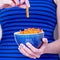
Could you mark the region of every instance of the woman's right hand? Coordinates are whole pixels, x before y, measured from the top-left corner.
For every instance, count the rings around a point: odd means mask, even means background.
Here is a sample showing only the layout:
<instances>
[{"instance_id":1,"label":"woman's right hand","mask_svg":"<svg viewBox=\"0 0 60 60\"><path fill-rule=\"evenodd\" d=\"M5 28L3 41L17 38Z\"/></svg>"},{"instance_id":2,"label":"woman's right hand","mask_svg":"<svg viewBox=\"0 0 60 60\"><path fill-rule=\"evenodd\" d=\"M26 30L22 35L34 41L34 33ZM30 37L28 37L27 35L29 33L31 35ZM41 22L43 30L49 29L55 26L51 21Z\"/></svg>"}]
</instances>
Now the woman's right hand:
<instances>
[{"instance_id":1,"label":"woman's right hand","mask_svg":"<svg viewBox=\"0 0 60 60\"><path fill-rule=\"evenodd\" d=\"M6 8L10 8L16 6L18 6L18 4L20 8L24 8L25 10L26 6L30 7L30 5L29 0L20 0L20 3L19 0L0 0L0 9ZM26 4L23 4L24 3ZM19 4L20 4L21 5L19 5Z\"/></svg>"},{"instance_id":2,"label":"woman's right hand","mask_svg":"<svg viewBox=\"0 0 60 60\"><path fill-rule=\"evenodd\" d=\"M14 0L15 2L15 3L11 0L0 0L0 9L6 8L10 8L15 6L19 4L19 0Z\"/></svg>"},{"instance_id":3,"label":"woman's right hand","mask_svg":"<svg viewBox=\"0 0 60 60\"><path fill-rule=\"evenodd\" d=\"M20 4L19 2L20 6L18 7L25 9L26 9L26 5L29 9L30 5L29 0L20 0ZM24 5L24 3L25 3L25 4Z\"/></svg>"}]
</instances>

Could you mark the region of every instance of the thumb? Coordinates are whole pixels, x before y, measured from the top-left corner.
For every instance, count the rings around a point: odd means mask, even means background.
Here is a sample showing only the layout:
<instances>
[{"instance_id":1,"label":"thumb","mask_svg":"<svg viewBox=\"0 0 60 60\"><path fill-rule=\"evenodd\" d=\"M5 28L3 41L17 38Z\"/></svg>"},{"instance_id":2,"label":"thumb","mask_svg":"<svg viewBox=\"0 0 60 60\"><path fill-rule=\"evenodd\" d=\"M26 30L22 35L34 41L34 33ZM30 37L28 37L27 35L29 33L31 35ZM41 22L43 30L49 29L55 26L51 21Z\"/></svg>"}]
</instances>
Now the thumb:
<instances>
[{"instance_id":1,"label":"thumb","mask_svg":"<svg viewBox=\"0 0 60 60\"><path fill-rule=\"evenodd\" d=\"M30 5L29 0L20 0L20 7L25 9L27 7L25 6L30 7ZM24 5L24 3L25 3L25 4Z\"/></svg>"},{"instance_id":2,"label":"thumb","mask_svg":"<svg viewBox=\"0 0 60 60\"><path fill-rule=\"evenodd\" d=\"M19 0L12 0L15 5L18 5L19 4Z\"/></svg>"},{"instance_id":3,"label":"thumb","mask_svg":"<svg viewBox=\"0 0 60 60\"><path fill-rule=\"evenodd\" d=\"M30 7L30 5L29 0L25 0L26 6Z\"/></svg>"},{"instance_id":4,"label":"thumb","mask_svg":"<svg viewBox=\"0 0 60 60\"><path fill-rule=\"evenodd\" d=\"M48 42L47 38L43 38L43 40L42 38L43 44L47 44Z\"/></svg>"},{"instance_id":5,"label":"thumb","mask_svg":"<svg viewBox=\"0 0 60 60\"><path fill-rule=\"evenodd\" d=\"M40 48L41 51L43 52L45 49L48 43L48 40L45 38L42 39L43 42L42 46Z\"/></svg>"}]
</instances>

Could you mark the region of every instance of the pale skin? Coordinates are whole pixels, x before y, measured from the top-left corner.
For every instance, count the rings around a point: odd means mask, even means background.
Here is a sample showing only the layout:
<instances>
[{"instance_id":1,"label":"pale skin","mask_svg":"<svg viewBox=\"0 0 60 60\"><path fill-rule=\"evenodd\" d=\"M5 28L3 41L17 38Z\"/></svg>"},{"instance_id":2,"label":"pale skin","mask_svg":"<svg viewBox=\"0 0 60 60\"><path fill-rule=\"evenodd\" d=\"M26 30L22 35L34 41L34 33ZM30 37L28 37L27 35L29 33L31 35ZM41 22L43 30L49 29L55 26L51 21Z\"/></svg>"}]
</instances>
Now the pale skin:
<instances>
[{"instance_id":1,"label":"pale skin","mask_svg":"<svg viewBox=\"0 0 60 60\"><path fill-rule=\"evenodd\" d=\"M43 38L42 40L43 42L42 46L38 49L33 46L28 42L25 44L30 48L27 48L24 44L20 44L19 48L18 48L21 53L26 56L30 58L37 59L35 58L40 58L41 55L47 53L55 54L59 54L60 52L60 0L54 0L55 4L56 2L57 8L57 17L58 29L58 38L55 42L49 43L48 44L48 39L47 38Z\"/></svg>"},{"instance_id":2,"label":"pale skin","mask_svg":"<svg viewBox=\"0 0 60 60\"><path fill-rule=\"evenodd\" d=\"M33 59L39 58L42 54L45 54L45 53L59 54L60 53L60 47L59 47L60 46L60 0L54 0L55 3L56 3L57 6L58 39L55 42L52 42L52 43L48 43L48 39L47 38L44 38L42 40L43 42L42 46L38 49L31 45L28 41L26 44L29 48L26 47L24 44L20 44L20 45L18 49L19 49L19 51L24 55L30 58L33 58ZM8 3L5 2L5 3L3 3L0 5L0 9L3 9L3 8L11 8L11 7L17 6L20 3L23 5L19 6L20 8L24 8L25 9L26 8L26 5L29 7L30 7L29 0L20 0L20 2L18 0L15 0L16 4L15 4L10 0L10 1L8 1ZM23 4L25 2L26 4L25 5ZM4 0L3 0L4 1ZM6 1L6 0L5 1ZM11 3L12 3L12 4ZM4 6L5 5L5 6Z\"/></svg>"},{"instance_id":3,"label":"pale skin","mask_svg":"<svg viewBox=\"0 0 60 60\"><path fill-rule=\"evenodd\" d=\"M17 0L13 0L15 1L15 3L11 0L0 0L0 9L7 8L12 8L10 7L19 6L17 5L22 4L18 7L25 9L27 4L28 7L30 7L29 0L19 0L21 1ZM25 4L22 3L26 2L25 3Z\"/></svg>"}]
</instances>

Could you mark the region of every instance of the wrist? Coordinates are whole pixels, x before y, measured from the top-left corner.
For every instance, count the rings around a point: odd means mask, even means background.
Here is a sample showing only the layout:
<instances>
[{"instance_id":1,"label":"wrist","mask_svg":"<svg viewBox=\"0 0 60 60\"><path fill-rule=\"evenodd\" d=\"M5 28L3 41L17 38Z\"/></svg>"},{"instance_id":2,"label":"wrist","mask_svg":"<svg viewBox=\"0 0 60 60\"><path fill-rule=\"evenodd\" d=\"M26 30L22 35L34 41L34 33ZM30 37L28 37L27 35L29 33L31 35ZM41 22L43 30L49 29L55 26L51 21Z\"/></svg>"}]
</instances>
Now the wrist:
<instances>
[{"instance_id":1,"label":"wrist","mask_svg":"<svg viewBox=\"0 0 60 60\"><path fill-rule=\"evenodd\" d=\"M44 50L43 54L49 53L48 50L49 52L49 47L50 43L48 44L47 45Z\"/></svg>"}]
</instances>

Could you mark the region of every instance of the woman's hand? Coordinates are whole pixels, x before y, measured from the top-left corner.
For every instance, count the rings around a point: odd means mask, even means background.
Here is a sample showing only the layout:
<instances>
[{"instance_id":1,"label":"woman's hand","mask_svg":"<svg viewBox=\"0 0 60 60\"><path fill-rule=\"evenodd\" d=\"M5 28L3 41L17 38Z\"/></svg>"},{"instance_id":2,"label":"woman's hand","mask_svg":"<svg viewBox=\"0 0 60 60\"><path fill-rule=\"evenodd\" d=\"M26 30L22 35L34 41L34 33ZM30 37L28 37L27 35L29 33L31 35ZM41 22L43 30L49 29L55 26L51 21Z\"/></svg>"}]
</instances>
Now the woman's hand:
<instances>
[{"instance_id":1,"label":"woman's hand","mask_svg":"<svg viewBox=\"0 0 60 60\"><path fill-rule=\"evenodd\" d=\"M6 8L10 8L15 6L19 6L21 8L26 8L26 6L30 7L29 0L20 0L20 3L19 0L0 0L0 9ZM26 4L23 4L24 3Z\"/></svg>"},{"instance_id":2,"label":"woman's hand","mask_svg":"<svg viewBox=\"0 0 60 60\"><path fill-rule=\"evenodd\" d=\"M17 3L16 4L11 0L0 0L0 9L6 8L10 8L15 6L19 4L19 1L17 0L13 0Z\"/></svg>"},{"instance_id":3,"label":"woman's hand","mask_svg":"<svg viewBox=\"0 0 60 60\"><path fill-rule=\"evenodd\" d=\"M20 6L20 8L24 8L25 9L27 5L28 9L30 6L29 0L20 0L19 8ZM25 4L24 5L24 3L25 3Z\"/></svg>"},{"instance_id":4,"label":"woman's hand","mask_svg":"<svg viewBox=\"0 0 60 60\"><path fill-rule=\"evenodd\" d=\"M19 48L18 48L21 53L26 56L30 58L37 59L35 58L39 58L43 53L44 55L44 50L45 50L48 44L48 40L45 38L42 39L43 43L42 46L38 49L33 46L29 43L27 41L26 45L30 48L27 48L24 44L20 44Z\"/></svg>"}]
</instances>

